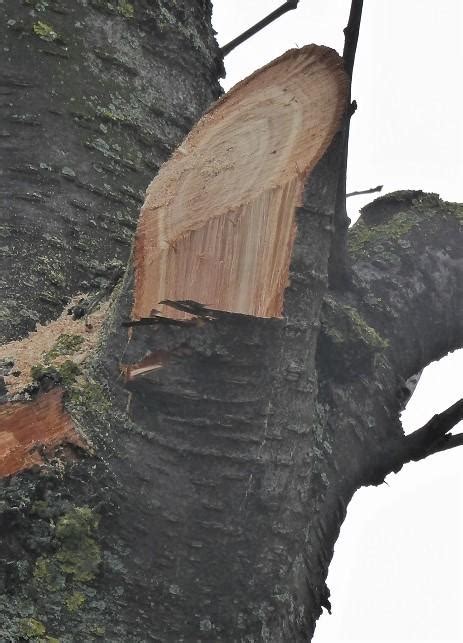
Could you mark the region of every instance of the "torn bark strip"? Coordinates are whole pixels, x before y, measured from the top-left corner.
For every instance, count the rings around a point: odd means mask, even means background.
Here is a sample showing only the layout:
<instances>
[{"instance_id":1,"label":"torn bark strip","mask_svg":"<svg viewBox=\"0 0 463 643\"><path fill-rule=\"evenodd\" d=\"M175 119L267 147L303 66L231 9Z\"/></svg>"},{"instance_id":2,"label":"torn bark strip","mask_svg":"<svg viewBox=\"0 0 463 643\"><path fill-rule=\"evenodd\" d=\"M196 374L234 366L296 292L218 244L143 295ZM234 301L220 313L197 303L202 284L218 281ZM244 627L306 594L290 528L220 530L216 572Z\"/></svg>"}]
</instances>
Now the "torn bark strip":
<instances>
[{"instance_id":1,"label":"torn bark strip","mask_svg":"<svg viewBox=\"0 0 463 643\"><path fill-rule=\"evenodd\" d=\"M291 50L237 85L207 112L149 186L137 230L135 248L135 281L133 319L148 318L153 307L170 318L185 319L189 314L180 310L166 310L161 301L192 300L213 309L264 317L282 316L284 291L288 284L288 272L296 229L294 215L310 172L321 158L341 125L348 91L348 80L343 70L343 61L334 50L322 46L310 45L296 50Z\"/></svg>"},{"instance_id":2,"label":"torn bark strip","mask_svg":"<svg viewBox=\"0 0 463 643\"><path fill-rule=\"evenodd\" d=\"M56 388L48 392L39 394L34 401L8 402L0 406L0 477L5 477L44 463L59 445L70 444L84 448L84 442L75 429L71 419L64 409L62 401L63 393L61 389Z\"/></svg>"}]
</instances>

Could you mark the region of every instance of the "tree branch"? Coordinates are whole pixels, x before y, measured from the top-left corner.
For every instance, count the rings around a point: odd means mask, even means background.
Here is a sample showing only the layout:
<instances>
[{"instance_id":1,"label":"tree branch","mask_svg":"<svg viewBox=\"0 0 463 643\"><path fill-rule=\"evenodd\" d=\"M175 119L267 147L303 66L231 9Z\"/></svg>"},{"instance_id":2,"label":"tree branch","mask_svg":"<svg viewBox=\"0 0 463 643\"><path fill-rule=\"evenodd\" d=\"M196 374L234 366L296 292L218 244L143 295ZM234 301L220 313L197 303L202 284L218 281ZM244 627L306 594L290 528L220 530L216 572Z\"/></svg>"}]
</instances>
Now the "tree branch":
<instances>
[{"instance_id":1,"label":"tree branch","mask_svg":"<svg viewBox=\"0 0 463 643\"><path fill-rule=\"evenodd\" d=\"M358 39L363 7L363 0L352 0L351 8L347 26L344 30L345 42L343 52L343 58L345 62L345 70L352 79L353 70Z\"/></svg>"},{"instance_id":2,"label":"tree branch","mask_svg":"<svg viewBox=\"0 0 463 643\"><path fill-rule=\"evenodd\" d=\"M404 190L380 197L364 208L358 221L349 231L349 246L355 287L352 291L353 300L367 320L388 343L388 354L401 378L407 380L411 373L416 373L429 363L463 346L463 268L461 256L463 206L443 201L436 195Z\"/></svg>"},{"instance_id":3,"label":"tree branch","mask_svg":"<svg viewBox=\"0 0 463 643\"><path fill-rule=\"evenodd\" d=\"M360 408L368 387L372 408L366 416L367 425L364 440L368 442L369 460L359 476L362 484L380 484L388 473L399 471L404 464L461 444L461 437L447 435L454 423L442 424L452 418L452 413L459 413L460 405L454 407L420 433L405 438L398 418L404 399L404 382L431 362L463 346L463 266L461 256L463 206L443 201L436 195L404 190L378 198L363 209L360 219L349 231L349 247L352 264L353 288L335 294L336 298L355 308L361 317L380 338L384 347L382 359L372 359L370 367L363 358L360 366L355 360L356 350L346 351L345 363L339 363L342 358L338 351L333 353L338 372L344 373L344 381L352 381L362 371L363 381L359 378L358 392L351 390L349 405ZM349 416L344 400L336 417L330 420L331 425ZM342 391L343 382L334 383L331 368L329 385ZM319 360L324 365L329 354L327 348ZM384 407L389 409L389 413L383 413Z\"/></svg>"},{"instance_id":4,"label":"tree branch","mask_svg":"<svg viewBox=\"0 0 463 643\"><path fill-rule=\"evenodd\" d=\"M351 192L346 194L346 198L348 198L354 196L368 194L372 193L379 192L383 189L383 185L378 185L376 187L364 190L356 191Z\"/></svg>"},{"instance_id":5,"label":"tree branch","mask_svg":"<svg viewBox=\"0 0 463 643\"><path fill-rule=\"evenodd\" d=\"M346 184L348 153L350 119L356 108L356 103L346 114L344 126L340 141L341 157L341 162L334 219L335 237L329 276L330 286L335 289L344 287L348 278L348 269L346 252L347 232L350 221L347 215L346 204ZM343 55L345 69L350 79L352 79L353 70L363 7L363 0L352 0L348 24L344 30L345 40ZM351 92L349 91L349 103L351 98Z\"/></svg>"},{"instance_id":6,"label":"tree branch","mask_svg":"<svg viewBox=\"0 0 463 643\"><path fill-rule=\"evenodd\" d=\"M408 457L403 464L409 461L418 461L432 454L458 446L463 444L463 434L447 435L450 430L463 419L463 399L461 399L443 412L435 415L422 427L405 437L405 451Z\"/></svg>"},{"instance_id":7,"label":"tree branch","mask_svg":"<svg viewBox=\"0 0 463 643\"><path fill-rule=\"evenodd\" d=\"M463 445L463 434L449 434L448 432L463 419L463 398L441 413L435 415L421 428L406 436L396 437L389 443L389 447L380 446L371 461L371 464L362 484L373 485L378 485L383 483L386 476L392 473L398 473L402 467L410 462L417 462L424 459L433 454Z\"/></svg>"},{"instance_id":8,"label":"tree branch","mask_svg":"<svg viewBox=\"0 0 463 643\"><path fill-rule=\"evenodd\" d=\"M251 27L228 43L219 49L223 57L229 54L234 49L284 14L289 11L297 8L298 2L300 0L289 0L269 14L264 18Z\"/></svg>"},{"instance_id":9,"label":"tree branch","mask_svg":"<svg viewBox=\"0 0 463 643\"><path fill-rule=\"evenodd\" d=\"M463 445L463 434L447 434L445 437L445 441L440 445L437 446L426 454L429 455L454 448Z\"/></svg>"}]
</instances>

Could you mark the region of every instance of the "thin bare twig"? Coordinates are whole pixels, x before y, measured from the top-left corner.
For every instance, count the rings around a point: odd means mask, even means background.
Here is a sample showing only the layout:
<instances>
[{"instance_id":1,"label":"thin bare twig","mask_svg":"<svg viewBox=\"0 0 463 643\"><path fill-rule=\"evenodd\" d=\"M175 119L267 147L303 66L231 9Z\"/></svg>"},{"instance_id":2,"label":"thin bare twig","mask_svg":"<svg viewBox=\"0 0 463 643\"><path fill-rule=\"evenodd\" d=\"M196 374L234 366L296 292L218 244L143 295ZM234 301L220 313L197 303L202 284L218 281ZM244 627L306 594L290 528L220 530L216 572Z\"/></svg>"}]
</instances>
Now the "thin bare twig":
<instances>
[{"instance_id":1,"label":"thin bare twig","mask_svg":"<svg viewBox=\"0 0 463 643\"><path fill-rule=\"evenodd\" d=\"M351 79L352 78L359 33L363 7L363 0L352 0L351 8L347 26L344 30L345 42L343 52L343 57L346 71Z\"/></svg>"},{"instance_id":2,"label":"thin bare twig","mask_svg":"<svg viewBox=\"0 0 463 643\"><path fill-rule=\"evenodd\" d=\"M354 196L368 194L378 192L380 192L383 188L382 184L373 188L367 189L366 190L354 191L346 194L346 198L348 198Z\"/></svg>"},{"instance_id":3,"label":"thin bare twig","mask_svg":"<svg viewBox=\"0 0 463 643\"><path fill-rule=\"evenodd\" d=\"M234 49L241 44L264 28L272 22L289 11L297 8L299 0L289 0L264 18L228 43L219 49L223 57L229 54Z\"/></svg>"}]
</instances>

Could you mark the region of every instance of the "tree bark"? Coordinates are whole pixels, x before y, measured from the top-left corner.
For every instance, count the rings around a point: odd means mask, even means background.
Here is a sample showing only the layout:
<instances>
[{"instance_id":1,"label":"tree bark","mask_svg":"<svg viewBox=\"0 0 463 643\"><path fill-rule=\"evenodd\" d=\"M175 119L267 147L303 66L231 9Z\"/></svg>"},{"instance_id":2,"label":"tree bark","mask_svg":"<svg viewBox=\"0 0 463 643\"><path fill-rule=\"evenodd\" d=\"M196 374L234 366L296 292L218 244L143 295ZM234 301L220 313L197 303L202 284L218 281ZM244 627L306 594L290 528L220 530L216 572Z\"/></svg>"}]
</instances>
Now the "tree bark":
<instances>
[{"instance_id":1,"label":"tree bark","mask_svg":"<svg viewBox=\"0 0 463 643\"><path fill-rule=\"evenodd\" d=\"M5 351L36 324L58 317L76 292L87 291L80 306L85 312L115 289L97 347L85 363L72 362L80 348L57 340L34 371L35 383L14 398L22 408L65 389L65 413L83 442L67 438L59 444L37 444L26 469L0 480L0 636L1 640L118 641L310 641L322 607L330 608L325 578L349 499L361 485L379 483L411 458L398 415L404 402L405 381L431 361L462 345L462 207L419 192L403 192L376 199L350 233L348 253L336 265L351 266L344 291L329 289L328 275L339 172L339 136L335 138L305 184L302 206L295 213L297 227L282 318L266 318L224 310L214 311L215 320L201 325L155 324L124 326L132 317L134 283L132 260L117 287L118 261L126 263L140 200L139 192L219 91L217 81L222 68L211 29L209 2L94 2L85 3L3 2L0 30L7 51L1 73L3 137L9 152L3 172L6 204L0 225L6 248L0 267L6 295L0 314L0 333ZM144 371L146 355L169 356L164 368ZM7 396L15 376L6 351L2 364ZM134 377L125 377L127 365L139 365Z\"/></svg>"}]
</instances>

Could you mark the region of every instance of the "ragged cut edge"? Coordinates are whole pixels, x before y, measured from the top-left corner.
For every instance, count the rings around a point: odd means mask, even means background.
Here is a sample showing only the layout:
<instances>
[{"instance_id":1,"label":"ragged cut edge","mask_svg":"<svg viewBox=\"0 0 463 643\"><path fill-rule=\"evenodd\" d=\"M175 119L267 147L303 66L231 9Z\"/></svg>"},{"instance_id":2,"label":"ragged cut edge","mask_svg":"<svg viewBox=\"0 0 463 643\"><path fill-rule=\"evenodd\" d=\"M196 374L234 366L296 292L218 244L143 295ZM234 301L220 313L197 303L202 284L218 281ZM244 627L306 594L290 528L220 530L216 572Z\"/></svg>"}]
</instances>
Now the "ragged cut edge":
<instances>
[{"instance_id":1,"label":"ragged cut edge","mask_svg":"<svg viewBox=\"0 0 463 643\"><path fill-rule=\"evenodd\" d=\"M149 186L137 230L135 246L135 277L133 319L147 318L153 308L170 317L181 319L187 316L185 312L168 310L158 303L165 299L195 301L214 309L263 317L281 317L293 244L296 233L295 210L300 203L304 184L341 126L346 106L349 82L340 57L335 51L323 46L309 45L300 49L291 50L239 83L204 115Z\"/></svg>"},{"instance_id":2,"label":"ragged cut edge","mask_svg":"<svg viewBox=\"0 0 463 643\"><path fill-rule=\"evenodd\" d=\"M86 448L84 441L76 430L70 416L63 408L63 393L61 389L56 388L48 392L39 394L33 401L9 402L0 405L0 477L6 477L45 463L54 456L56 449L61 445L71 445L81 448Z\"/></svg>"}]
</instances>

